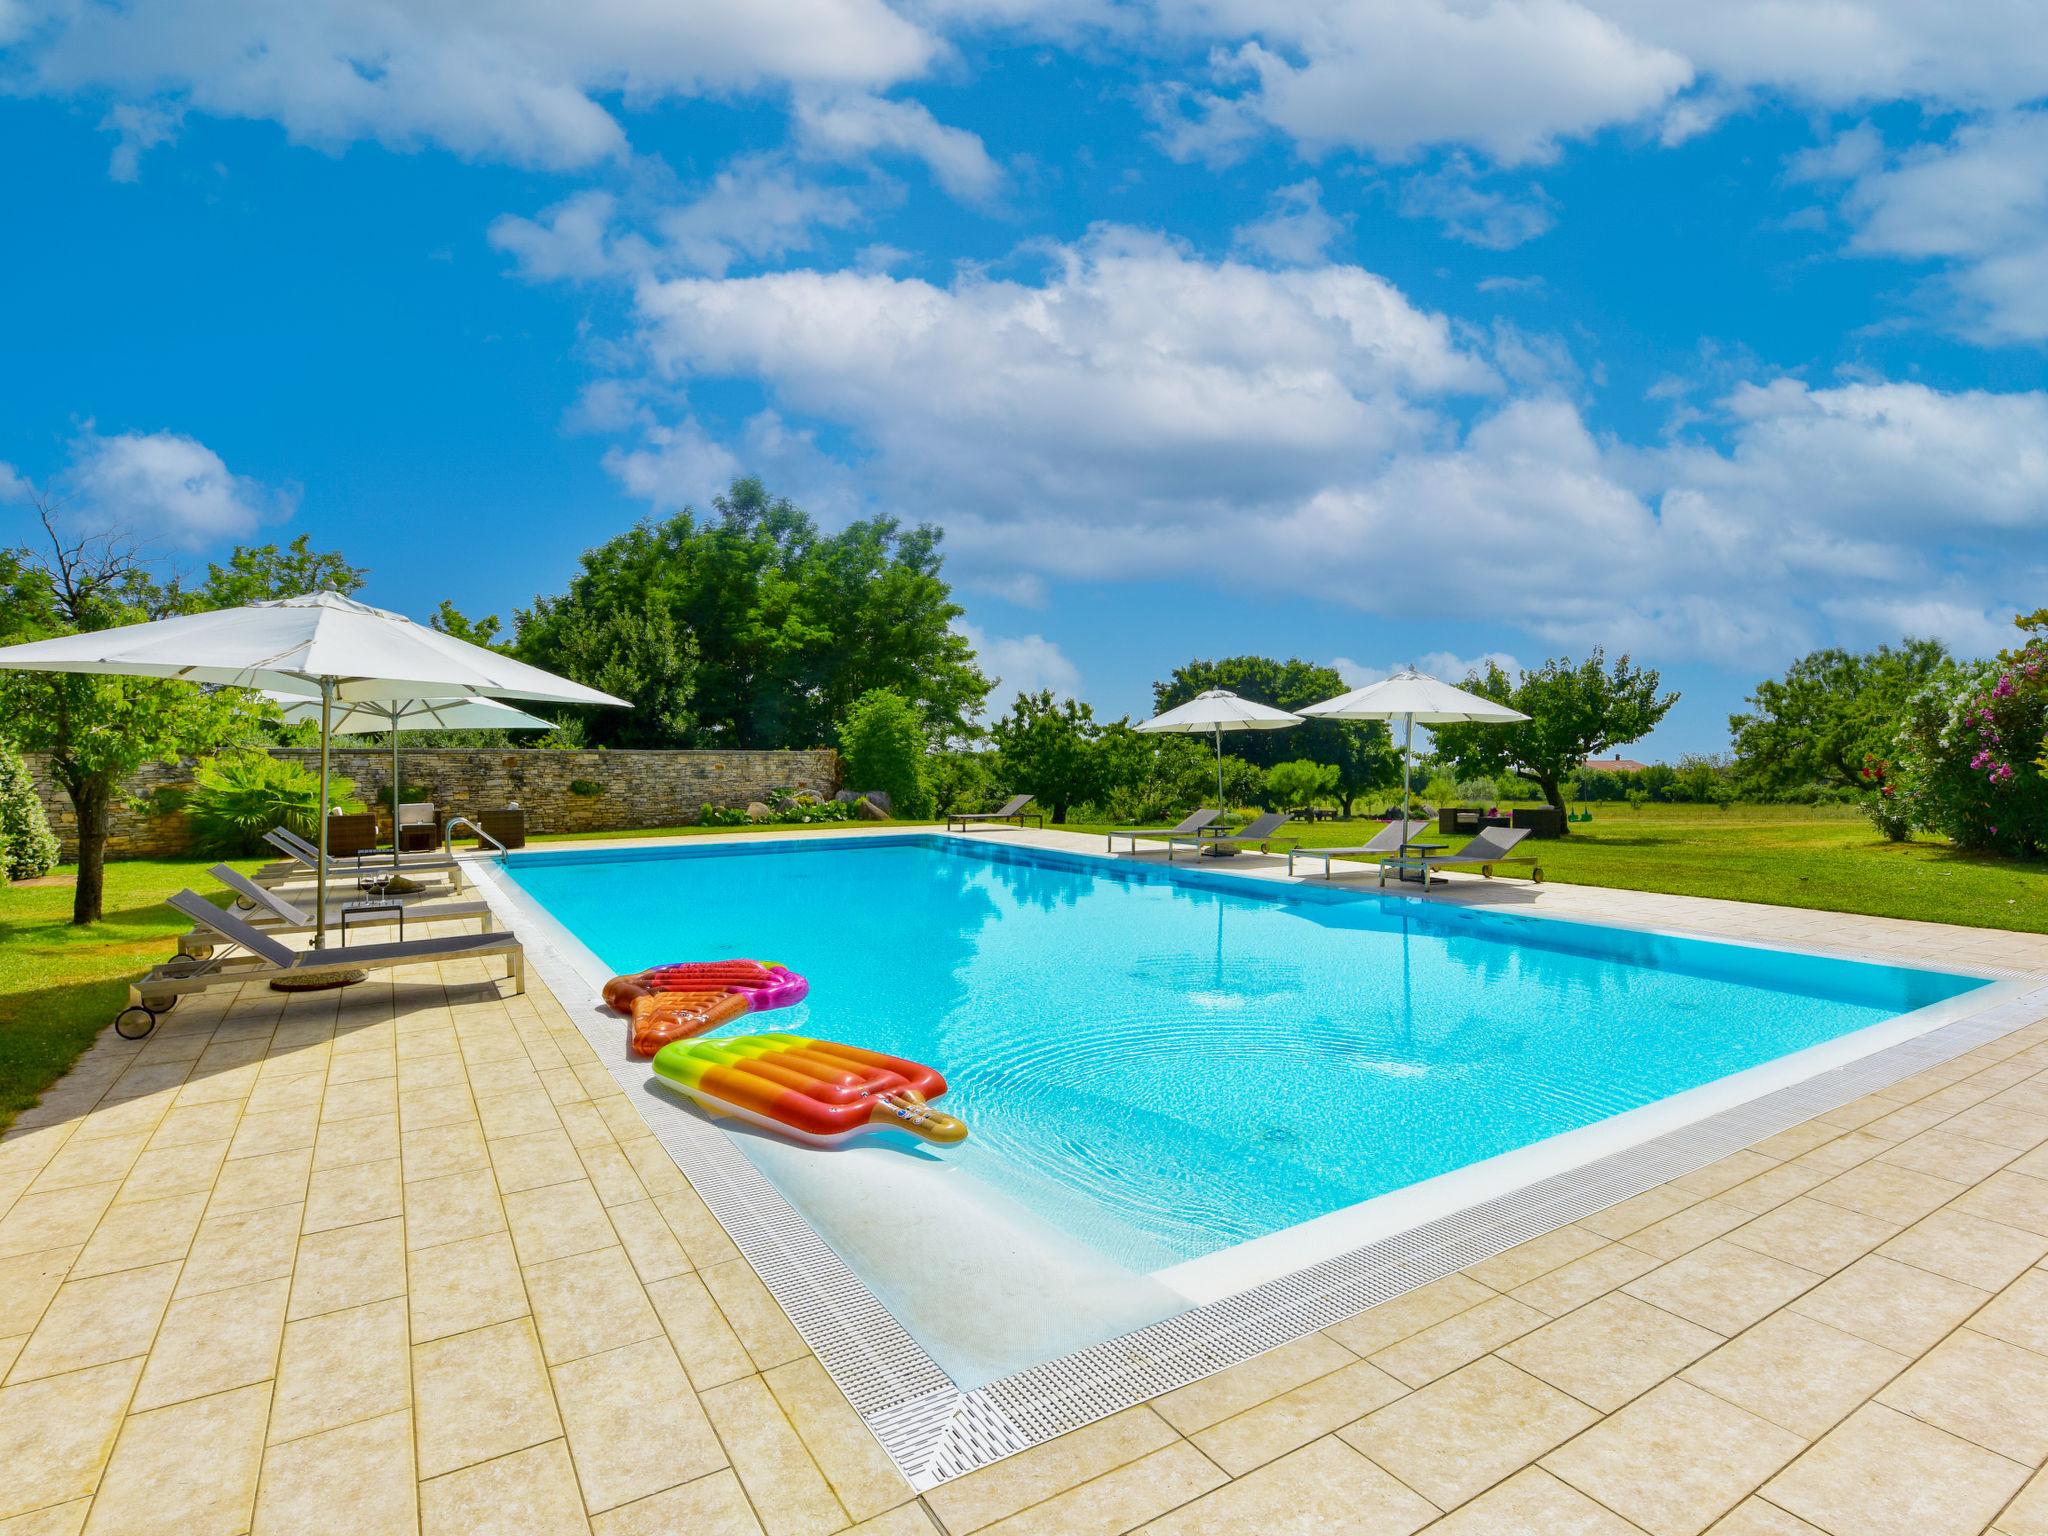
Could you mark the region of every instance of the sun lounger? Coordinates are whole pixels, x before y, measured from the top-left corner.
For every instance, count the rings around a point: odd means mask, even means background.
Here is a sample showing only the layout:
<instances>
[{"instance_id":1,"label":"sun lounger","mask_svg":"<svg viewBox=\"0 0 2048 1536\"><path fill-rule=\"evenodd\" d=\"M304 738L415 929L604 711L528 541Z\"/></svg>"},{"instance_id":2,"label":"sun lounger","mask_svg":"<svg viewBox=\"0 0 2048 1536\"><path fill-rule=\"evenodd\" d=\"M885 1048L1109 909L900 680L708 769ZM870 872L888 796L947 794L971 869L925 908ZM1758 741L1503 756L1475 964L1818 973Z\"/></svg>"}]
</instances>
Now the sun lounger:
<instances>
[{"instance_id":1,"label":"sun lounger","mask_svg":"<svg viewBox=\"0 0 2048 1536\"><path fill-rule=\"evenodd\" d=\"M129 1006L115 1021L123 1038L141 1038L180 997L222 986L347 969L376 970L447 960L504 956L515 994L524 992L523 948L516 937L505 932L425 938L395 943L337 946L314 950L294 950L187 888L169 898L169 904L213 935L219 948L206 960L183 955L153 970L129 988ZM146 1023L131 1018L136 1012L146 1016Z\"/></svg>"},{"instance_id":2,"label":"sun lounger","mask_svg":"<svg viewBox=\"0 0 2048 1536\"><path fill-rule=\"evenodd\" d=\"M1397 818L1364 844L1345 847L1312 847L1291 849L1288 858L1288 874L1293 875L1295 859L1322 859L1325 864L1325 879L1334 874L1334 860L1341 857L1356 858L1371 858L1398 853L1402 846L1427 827L1428 823L1422 820L1401 821Z\"/></svg>"},{"instance_id":3,"label":"sun lounger","mask_svg":"<svg viewBox=\"0 0 2048 1536\"><path fill-rule=\"evenodd\" d=\"M966 830L969 824L1005 822L1021 827L1027 818L1035 822L1042 828L1044 823L1042 814L1025 810L1034 797L1026 793L1014 796L995 812L974 814L970 813L951 813L947 819L947 830Z\"/></svg>"},{"instance_id":4,"label":"sun lounger","mask_svg":"<svg viewBox=\"0 0 2048 1536\"><path fill-rule=\"evenodd\" d=\"M1199 851L1214 856L1232 855L1255 846L1260 852L1270 852L1273 842L1295 844L1299 840L1291 836L1276 836L1278 829L1290 819L1290 812L1265 812L1234 833L1226 833L1212 829L1204 829L1192 837L1175 836L1167 838L1169 862L1172 857L1174 847L1192 842Z\"/></svg>"},{"instance_id":5,"label":"sun lounger","mask_svg":"<svg viewBox=\"0 0 2048 1536\"><path fill-rule=\"evenodd\" d=\"M1131 840L1131 852L1136 853L1136 839L1186 839L1195 837L1222 814L1219 809L1204 808L1192 813L1179 824L1169 829L1118 829L1107 833L1107 849L1114 852L1114 838L1121 836ZM1173 846L1169 842L1168 853L1170 859Z\"/></svg>"},{"instance_id":6,"label":"sun lounger","mask_svg":"<svg viewBox=\"0 0 2048 1536\"><path fill-rule=\"evenodd\" d=\"M216 864L207 873L237 894L237 907L252 912L251 923L268 933L310 932L317 926L312 912L299 907L277 891L260 886L224 864ZM355 920L371 925L399 922L402 930L404 918L419 922L481 918L481 932L491 932L491 909L487 901L426 901L365 913ZM328 909L328 926L339 926L345 914L346 900L331 900ZM196 928L190 938L204 938Z\"/></svg>"},{"instance_id":7,"label":"sun lounger","mask_svg":"<svg viewBox=\"0 0 2048 1536\"><path fill-rule=\"evenodd\" d=\"M1379 883L1384 885L1390 869L1403 878L1419 871L1424 884L1428 884L1434 871L1442 868L1479 866L1483 876L1491 878L1495 864L1512 861L1532 863L1532 879L1540 884L1543 878L1542 870L1532 856L1516 855L1512 850L1524 839L1531 835L1531 828L1487 828L1453 854L1428 856L1418 852L1403 852L1379 863Z\"/></svg>"},{"instance_id":8,"label":"sun lounger","mask_svg":"<svg viewBox=\"0 0 2048 1536\"><path fill-rule=\"evenodd\" d=\"M458 891L463 887L462 867L452 854L440 853L402 855L395 868L389 851L361 853L347 856L329 854L329 878L352 877L362 881L384 878L393 872L413 876L423 872L445 874ZM255 877L259 884L274 885L316 877L320 858L318 848L281 825L264 834L263 839L286 858L260 868Z\"/></svg>"}]
</instances>

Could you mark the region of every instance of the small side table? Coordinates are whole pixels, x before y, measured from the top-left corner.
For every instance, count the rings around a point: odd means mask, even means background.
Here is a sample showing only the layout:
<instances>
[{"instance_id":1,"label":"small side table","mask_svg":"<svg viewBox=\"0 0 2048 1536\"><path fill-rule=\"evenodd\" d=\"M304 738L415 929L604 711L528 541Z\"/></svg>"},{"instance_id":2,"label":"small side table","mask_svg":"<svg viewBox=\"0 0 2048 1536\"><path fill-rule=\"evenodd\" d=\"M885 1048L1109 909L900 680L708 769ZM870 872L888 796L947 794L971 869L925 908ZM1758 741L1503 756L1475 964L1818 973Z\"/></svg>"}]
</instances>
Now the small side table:
<instances>
[{"instance_id":1,"label":"small side table","mask_svg":"<svg viewBox=\"0 0 2048 1536\"><path fill-rule=\"evenodd\" d=\"M1425 859L1432 853L1442 851L1448 847L1447 843L1433 842L1409 842L1401 845L1396 863L1398 879L1405 883L1421 883L1426 887L1434 881L1426 864L1418 867L1408 865L1406 861L1410 852L1419 854ZM1416 868L1416 872L1411 876L1410 868Z\"/></svg>"},{"instance_id":2,"label":"small side table","mask_svg":"<svg viewBox=\"0 0 2048 1536\"><path fill-rule=\"evenodd\" d=\"M366 919L373 915L386 916L396 914L399 941L403 943L405 906L398 899L378 896L345 902L340 909L340 931L343 948L347 945L351 919Z\"/></svg>"}]
</instances>

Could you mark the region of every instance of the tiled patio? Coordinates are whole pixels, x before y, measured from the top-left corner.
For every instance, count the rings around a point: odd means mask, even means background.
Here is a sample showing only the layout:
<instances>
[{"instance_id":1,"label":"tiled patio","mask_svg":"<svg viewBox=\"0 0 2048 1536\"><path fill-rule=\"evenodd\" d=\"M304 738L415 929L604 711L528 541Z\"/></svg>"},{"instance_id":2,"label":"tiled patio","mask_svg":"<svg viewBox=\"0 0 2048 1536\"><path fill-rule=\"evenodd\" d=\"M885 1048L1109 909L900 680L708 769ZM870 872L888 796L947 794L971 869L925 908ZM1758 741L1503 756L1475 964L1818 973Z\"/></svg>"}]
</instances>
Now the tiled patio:
<instances>
[{"instance_id":1,"label":"tiled patio","mask_svg":"<svg viewBox=\"0 0 2048 1536\"><path fill-rule=\"evenodd\" d=\"M475 962L407 971L342 993L187 1001L138 1047L108 1035L0 1146L0 1532L731 1532L1366 1533L1787 1533L2048 1535L2048 1021L1248 1363L914 1497L545 987L509 999ZM2038 938L1569 887L1485 889L1472 882L1450 898L1533 901L1543 910L2048 974L2048 943Z\"/></svg>"}]
</instances>

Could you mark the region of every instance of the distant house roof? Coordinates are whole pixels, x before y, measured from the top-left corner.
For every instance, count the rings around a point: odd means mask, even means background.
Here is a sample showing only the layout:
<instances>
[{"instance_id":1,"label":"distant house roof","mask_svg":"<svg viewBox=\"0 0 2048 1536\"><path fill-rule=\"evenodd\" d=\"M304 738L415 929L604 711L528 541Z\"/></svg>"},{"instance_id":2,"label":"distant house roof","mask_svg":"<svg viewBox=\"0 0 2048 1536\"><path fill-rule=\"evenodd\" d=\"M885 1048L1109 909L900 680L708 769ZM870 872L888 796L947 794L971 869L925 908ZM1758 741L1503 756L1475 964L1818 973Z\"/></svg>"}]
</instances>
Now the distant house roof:
<instances>
[{"instance_id":1,"label":"distant house roof","mask_svg":"<svg viewBox=\"0 0 2048 1536\"><path fill-rule=\"evenodd\" d=\"M1630 773L1644 771L1649 765L1642 762L1617 756L1609 759L1588 759L1583 766L1587 769L1596 771Z\"/></svg>"}]
</instances>

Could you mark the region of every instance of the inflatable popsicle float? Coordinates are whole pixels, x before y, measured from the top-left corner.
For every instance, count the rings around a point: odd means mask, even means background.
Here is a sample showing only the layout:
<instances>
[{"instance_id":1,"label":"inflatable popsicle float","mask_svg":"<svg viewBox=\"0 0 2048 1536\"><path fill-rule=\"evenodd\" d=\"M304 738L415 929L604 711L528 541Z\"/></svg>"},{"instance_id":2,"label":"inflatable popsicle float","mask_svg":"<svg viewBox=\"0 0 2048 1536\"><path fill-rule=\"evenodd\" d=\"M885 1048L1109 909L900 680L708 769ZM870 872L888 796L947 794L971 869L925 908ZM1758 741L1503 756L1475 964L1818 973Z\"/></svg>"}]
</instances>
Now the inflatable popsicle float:
<instances>
[{"instance_id":1,"label":"inflatable popsicle float","mask_svg":"<svg viewBox=\"0 0 2048 1536\"><path fill-rule=\"evenodd\" d=\"M752 1013L794 1005L808 996L808 981L784 965L745 959L670 964L611 978L602 989L605 1002L632 1019L630 1046L636 1055L647 1057L673 1041L697 1036Z\"/></svg>"},{"instance_id":2,"label":"inflatable popsicle float","mask_svg":"<svg viewBox=\"0 0 2048 1536\"><path fill-rule=\"evenodd\" d=\"M959 1143L969 1134L963 1122L930 1106L947 1088L944 1077L922 1064L858 1047L796 1035L753 1035L711 1040L678 1040L657 1050L651 1063L657 1078L709 1111L733 1116L815 1146L833 1148L866 1134L893 1128L941 1145Z\"/></svg>"}]
</instances>

